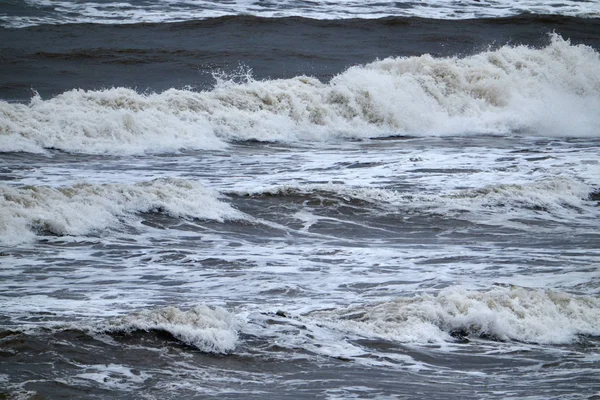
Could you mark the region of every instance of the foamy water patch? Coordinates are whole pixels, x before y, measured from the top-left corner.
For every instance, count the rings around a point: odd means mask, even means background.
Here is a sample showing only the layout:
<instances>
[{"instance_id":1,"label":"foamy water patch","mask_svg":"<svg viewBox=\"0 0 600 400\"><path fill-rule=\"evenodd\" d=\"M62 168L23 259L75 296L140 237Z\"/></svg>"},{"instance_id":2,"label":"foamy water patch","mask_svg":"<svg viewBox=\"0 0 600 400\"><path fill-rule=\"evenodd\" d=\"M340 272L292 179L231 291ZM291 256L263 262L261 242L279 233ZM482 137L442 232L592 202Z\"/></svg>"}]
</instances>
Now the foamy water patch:
<instances>
[{"instance_id":1,"label":"foamy water patch","mask_svg":"<svg viewBox=\"0 0 600 400\"><path fill-rule=\"evenodd\" d=\"M204 352L217 353L226 353L235 349L239 339L238 332L244 322L237 316L220 307L211 308L202 304L188 310L183 310L173 307L168 307L142 311L137 313L113 320L104 328L108 332L120 332L131 333L137 331L162 331L170 333L175 338L188 345L193 346Z\"/></svg>"},{"instance_id":2,"label":"foamy water patch","mask_svg":"<svg viewBox=\"0 0 600 400\"><path fill-rule=\"evenodd\" d=\"M114 389L131 391L137 389L142 386L145 381L151 378L151 375L143 371L137 371L122 365L114 364L107 364L103 365L80 365L79 367L85 371L67 378L57 380L68 385L100 386L106 389Z\"/></svg>"},{"instance_id":3,"label":"foamy water patch","mask_svg":"<svg viewBox=\"0 0 600 400\"><path fill-rule=\"evenodd\" d=\"M364 138L402 134L419 135L529 134L548 136L597 136L600 131L600 55L590 47L573 44L554 34L548 46L538 49L522 46L505 46L468 57L436 58L430 56L389 58L366 65L352 67L325 83L311 77L257 81L248 76L244 81L220 79L212 90L200 92L170 89L162 93L142 94L123 88L94 91L72 90L47 100L35 96L29 104L0 103L0 151L42 151L49 148L82 153L130 154L174 152L184 149L222 149L229 141L246 140L291 142L338 140L342 138Z\"/></svg>"},{"instance_id":4,"label":"foamy water patch","mask_svg":"<svg viewBox=\"0 0 600 400\"><path fill-rule=\"evenodd\" d=\"M219 221L240 218L242 214L218 199L218 194L196 182L182 179L157 179L152 181L134 184L92 184L82 183L66 187L31 186L19 187L0 185L0 240L7 245L33 240L38 233L56 235L85 235L111 228L118 228L124 221L135 219L135 214L146 212L161 212L174 217L206 219Z\"/></svg>"},{"instance_id":5,"label":"foamy water patch","mask_svg":"<svg viewBox=\"0 0 600 400\"><path fill-rule=\"evenodd\" d=\"M487 291L477 291L454 287L444 289L436 295L421 295L409 298L402 298L370 306L361 306L338 310L310 313L311 318L325 321L332 328L352 332L361 336L376 337L406 343L441 343L454 340L455 336L467 336L485 337L504 341L513 340L531 343L550 344L574 343L579 335L600 336L600 300L596 297L574 295L560 292L511 286L507 287L496 287Z\"/></svg>"}]
</instances>

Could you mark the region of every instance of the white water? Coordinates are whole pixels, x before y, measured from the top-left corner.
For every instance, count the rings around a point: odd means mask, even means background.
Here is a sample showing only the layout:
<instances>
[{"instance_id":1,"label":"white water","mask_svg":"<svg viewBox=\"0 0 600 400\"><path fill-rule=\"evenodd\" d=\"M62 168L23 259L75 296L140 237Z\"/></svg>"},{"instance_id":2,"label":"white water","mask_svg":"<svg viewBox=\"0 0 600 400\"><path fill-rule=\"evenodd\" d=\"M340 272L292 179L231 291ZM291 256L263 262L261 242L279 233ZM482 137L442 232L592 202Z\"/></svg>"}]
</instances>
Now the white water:
<instances>
[{"instance_id":1,"label":"white water","mask_svg":"<svg viewBox=\"0 0 600 400\"><path fill-rule=\"evenodd\" d=\"M0 103L0 342L5 345L0 397L26 398L77 393L92 396L162 398L218 397L223 398L394 398L421 395L432 398L592 398L600 388L596 377L600 331L600 222L598 196L600 184L600 61L598 52L555 37L542 49L506 46L464 58L404 57L354 66L326 83L307 77L265 81L220 77L212 91L171 90L161 93L139 93L126 88L92 91L73 90L45 100L36 95L29 104ZM391 14L451 18L557 12L567 15L597 16L598 2L540 2L475 1L413 3L408 10L385 2L279 2L275 4L190 2L98 3L43 1L57 10L40 18L0 16L0 20L13 26L43 23L167 21L243 12L268 16L301 14L318 18L373 17ZM412 137L369 140L396 135Z\"/></svg>"},{"instance_id":2,"label":"white water","mask_svg":"<svg viewBox=\"0 0 600 400\"><path fill-rule=\"evenodd\" d=\"M141 229L139 213L157 211L173 217L220 221L236 219L251 221L251 217L236 210L220 199L222 195L204 187L195 181L179 179L158 179L152 181L133 184L77 184L67 187L30 186L22 187L0 186L0 243L12 245L35 240L36 235L80 236L104 234L127 225ZM596 203L587 198L597 187L563 177L557 177L531 183L489 186L466 190L452 190L433 195L408 193L370 187L355 187L343 184L291 185L257 189L251 192L238 191L237 195L269 196L276 195L281 196L308 195L330 197L341 203L355 199L369 202L384 213L395 213L401 210L424 213L439 214L502 226L507 225L516 228L518 224L506 222L511 218L522 218L528 215L549 220L569 221L575 209L582 217L594 219ZM305 211L296 214L295 218L311 226L320 218ZM520 228L529 229L526 224Z\"/></svg>"},{"instance_id":3,"label":"white water","mask_svg":"<svg viewBox=\"0 0 600 400\"><path fill-rule=\"evenodd\" d=\"M202 92L171 90L154 94L143 94L124 88L95 91L72 90L45 101L36 95L29 104L0 103L0 151L42 152L49 147L75 153L100 154L134 154L175 152L182 149L223 149L233 140L296 142L337 140L341 138L363 138L403 134L407 135L490 134L500 135L523 134L565 137L598 137L600 130L600 55L591 48L581 45L574 46L555 34L547 47L539 49L506 46L464 58L434 58L430 56L391 58L351 68L325 83L309 77L280 80L255 81L249 75L242 84L220 79L213 90Z\"/></svg>"},{"instance_id":4,"label":"white water","mask_svg":"<svg viewBox=\"0 0 600 400\"><path fill-rule=\"evenodd\" d=\"M447 381L454 376L489 376L514 390L513 382L521 373L547 386L546 393L556 393L553 379L563 373L580 380L594 369L593 347L600 335L598 205L588 195L599 188L598 139L468 135L387 140L295 142L290 145L267 143L232 143L224 150L121 157L62 154L8 154L2 159L1 224L8 226L0 246L0 281L5 329L33 337L99 341L121 353L104 366L93 360L53 380L68 386L130 394L158 388L174 398L193 387L194 393L221 394L236 385L263 389L267 378L281 391L281 372L260 367L263 360L278 366L313 365L320 372L332 365L344 372L361 368L397 375ZM199 352L218 353L205 358L221 364L207 369L202 362L169 362L169 355L198 356ZM131 365L131 354L140 350L167 358L165 363ZM298 376L295 369L285 391L295 390ZM186 346L174 345L165 332ZM12 375L6 386L14 389ZM368 387L363 393L379 393ZM237 371L228 370L232 360Z\"/></svg>"},{"instance_id":5,"label":"white water","mask_svg":"<svg viewBox=\"0 0 600 400\"><path fill-rule=\"evenodd\" d=\"M195 347L202 351L208 352L223 353L234 350L238 342L238 331L242 325L242 321L222 308L210 308L206 306L197 306L188 310L181 310L174 307L169 307L158 309L147 310L109 321L107 326L99 328L108 332L133 332L137 330L147 331L154 330L166 331L182 342Z\"/></svg>"},{"instance_id":6,"label":"white water","mask_svg":"<svg viewBox=\"0 0 600 400\"><path fill-rule=\"evenodd\" d=\"M423 193L407 193L371 187L355 187L336 183L320 184L285 185L265 188L261 187L248 192L240 191L238 195L273 196L313 195L336 198L340 201L361 200L366 201L389 212L398 207L411 207L422 211L443 212L448 215L454 212L467 211L478 213L505 207L504 216L513 209L516 214L527 210L542 211L559 216L562 212L569 214L574 209L581 211L587 207L593 207L596 203L588 199L591 192L597 190L595 186L565 177L558 176L533 182L523 182L523 184L494 184L473 189L451 190L435 194ZM481 213L476 216L481 219Z\"/></svg>"},{"instance_id":7,"label":"white water","mask_svg":"<svg viewBox=\"0 0 600 400\"><path fill-rule=\"evenodd\" d=\"M98 234L110 228L117 229L127 222L137 225L136 214L153 211L159 211L176 218L194 218L221 221L225 219L240 218L241 215L225 203L218 200L218 194L193 181L170 179L159 179L136 184L107 184L99 185L80 183L72 186L56 188L45 186L12 187L0 184L0 240L3 244L12 245L34 240L37 233L59 235L83 235Z\"/></svg>"},{"instance_id":8,"label":"white water","mask_svg":"<svg viewBox=\"0 0 600 400\"><path fill-rule=\"evenodd\" d=\"M532 343L554 344L569 343L577 340L577 334L600 336L600 300L596 297L576 296L565 293L516 287L497 287L487 291L473 291L458 287L450 287L441 291L435 296L424 295L411 298L399 298L392 301L378 304L331 311L320 312L310 315L315 318L324 318L329 321L328 326L366 336L372 336L407 343L440 343L453 340L449 334L459 330L465 334L489 336L501 340L515 340Z\"/></svg>"},{"instance_id":9,"label":"white water","mask_svg":"<svg viewBox=\"0 0 600 400\"><path fill-rule=\"evenodd\" d=\"M252 15L264 17L280 17L299 16L316 19L379 18L392 16L446 19L456 19L502 17L524 14L553 14L584 17L598 17L600 13L600 6L597 1L581 1L567 0L560 2L496 0L422 1L339 1L316 1L288 0L276 2L260 2L241 0L222 2L199 0L158 0L144 1L139 4L135 1L125 2L110 1L104 2L81 2L65 0L58 1L40 0L26 0L25 5L29 12L13 15L0 15L0 24L9 27L22 27L43 24L88 23L110 23L173 22L233 15Z\"/></svg>"}]
</instances>

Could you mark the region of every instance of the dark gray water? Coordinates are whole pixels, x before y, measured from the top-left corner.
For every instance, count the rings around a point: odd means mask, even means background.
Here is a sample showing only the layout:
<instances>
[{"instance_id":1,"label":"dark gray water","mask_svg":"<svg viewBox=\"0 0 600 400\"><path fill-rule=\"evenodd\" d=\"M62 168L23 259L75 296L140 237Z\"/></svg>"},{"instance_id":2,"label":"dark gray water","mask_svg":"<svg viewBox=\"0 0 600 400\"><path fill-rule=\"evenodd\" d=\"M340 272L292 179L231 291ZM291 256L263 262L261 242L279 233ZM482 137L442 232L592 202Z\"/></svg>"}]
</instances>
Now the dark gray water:
<instances>
[{"instance_id":1,"label":"dark gray water","mask_svg":"<svg viewBox=\"0 0 600 400\"><path fill-rule=\"evenodd\" d=\"M307 75L326 81L351 66L393 56L415 56L426 54L440 57L465 56L507 44L541 46L548 44L550 32L557 31L576 44L581 43L596 47L600 41L600 22L596 19L549 16L522 16L492 19L445 21L415 18L387 18L375 20L342 20L326 21L297 18L270 19L246 16L164 24L104 25L82 24L53 26L48 25L19 29L1 28L0 61L0 92L5 99L28 100L34 90L45 98L74 88L93 89L127 87L143 91L161 91L171 88L192 87L198 89L208 89L215 83L213 74L221 72L232 74L241 69L251 69L256 79L276 79Z\"/></svg>"}]
</instances>

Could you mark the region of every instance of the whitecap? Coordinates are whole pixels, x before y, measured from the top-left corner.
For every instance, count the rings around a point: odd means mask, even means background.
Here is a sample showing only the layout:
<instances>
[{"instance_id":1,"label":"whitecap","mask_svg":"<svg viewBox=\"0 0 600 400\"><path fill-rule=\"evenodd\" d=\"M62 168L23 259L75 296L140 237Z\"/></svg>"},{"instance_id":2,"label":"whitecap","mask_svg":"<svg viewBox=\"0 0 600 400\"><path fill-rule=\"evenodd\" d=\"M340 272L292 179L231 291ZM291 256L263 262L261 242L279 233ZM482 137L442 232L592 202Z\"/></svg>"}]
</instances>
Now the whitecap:
<instances>
[{"instance_id":1,"label":"whitecap","mask_svg":"<svg viewBox=\"0 0 600 400\"><path fill-rule=\"evenodd\" d=\"M524 134L569 137L597 137L600 130L600 55L590 47L572 44L555 33L547 46L539 49L522 46L506 46L467 57L436 58L429 56L389 58L369 64L352 67L325 83L310 77L257 81L248 76L241 81L222 78L212 90L199 92L171 89L161 93L138 93L130 89L118 88L96 91L72 90L45 101L36 95L28 105L0 102L0 151L42 151L49 148L78 153L105 154L133 154L174 152L184 149L224 149L231 141L279 141L288 143L376 137L402 134L417 135L505 135Z\"/></svg>"}]
</instances>

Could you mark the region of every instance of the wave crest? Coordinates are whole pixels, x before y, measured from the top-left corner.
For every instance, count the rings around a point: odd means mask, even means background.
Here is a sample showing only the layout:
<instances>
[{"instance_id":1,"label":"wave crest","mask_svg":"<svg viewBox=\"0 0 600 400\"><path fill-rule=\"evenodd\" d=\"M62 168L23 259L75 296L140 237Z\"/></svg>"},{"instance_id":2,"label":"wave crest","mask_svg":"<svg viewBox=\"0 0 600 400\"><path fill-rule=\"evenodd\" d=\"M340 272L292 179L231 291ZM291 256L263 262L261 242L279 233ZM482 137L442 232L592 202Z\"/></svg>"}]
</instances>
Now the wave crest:
<instances>
[{"instance_id":1,"label":"wave crest","mask_svg":"<svg viewBox=\"0 0 600 400\"><path fill-rule=\"evenodd\" d=\"M212 308L200 305L185 311L175 307L167 307L150 310L146 310L111 321L106 328L105 332L121 332L130 333L137 330L148 331L166 331L182 342L188 345L193 346L204 352L217 353L224 353L234 350L238 342L238 331L242 323L236 316L219 307Z\"/></svg>"},{"instance_id":2,"label":"wave crest","mask_svg":"<svg viewBox=\"0 0 600 400\"><path fill-rule=\"evenodd\" d=\"M324 318L337 329L347 330L365 336L374 336L401 342L414 343L436 343L455 340L452 335L458 334L494 338L498 340L513 340L532 343L557 344L576 342L578 335L600 336L600 299L595 297L579 296L559 292L512 286L508 287L496 287L488 291L476 291L455 287L444 289L437 296L423 295L412 298L402 298L372 306L351 308L333 311L322 311L310 315L313 317Z\"/></svg>"},{"instance_id":3,"label":"wave crest","mask_svg":"<svg viewBox=\"0 0 600 400\"><path fill-rule=\"evenodd\" d=\"M570 211L574 209L581 210L593 204L597 189L583 182L564 176L559 176L521 183L489 185L477 188L451 191L447 193L421 193L405 192L375 187L358 187L335 183L319 184L286 185L257 188L252 191L230 193L230 195L259 197L284 197L297 198L300 203L309 200L308 205L337 204L352 204L383 208L388 211L406 207L437 212L450 213L468 211L478 213L501 209L505 212L512 209L519 211L525 210L542 211L559 216L566 209Z\"/></svg>"},{"instance_id":4,"label":"wave crest","mask_svg":"<svg viewBox=\"0 0 600 400\"><path fill-rule=\"evenodd\" d=\"M435 58L430 56L389 58L361 66L353 66L325 84L311 77L258 81L248 77L237 83L221 77L213 90L201 92L171 89L162 93L142 94L123 88L94 91L72 90L45 101L36 95L28 105L0 102L0 151L43 151L49 147L71 152L131 154L149 152L170 152L182 149L219 149L236 140L270 141L312 141L345 138L365 138L403 134L420 135L464 134L512 134L516 132L548 136L597 136L600 131L600 55L589 46L573 45L554 33L549 46L539 49L522 46L506 46L467 57Z\"/></svg>"},{"instance_id":5,"label":"wave crest","mask_svg":"<svg viewBox=\"0 0 600 400\"><path fill-rule=\"evenodd\" d=\"M44 186L13 187L0 184L0 240L5 244L15 244L35 238L36 232L49 233L55 235L84 235L96 231L117 227L124 221L138 213L157 211L176 217L218 220L241 218L240 213L218 199L218 194L193 181L178 179L157 179L152 181L134 184L92 184L82 183L67 187L56 188Z\"/></svg>"}]
</instances>

